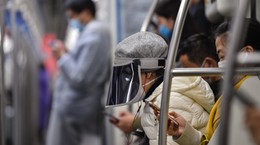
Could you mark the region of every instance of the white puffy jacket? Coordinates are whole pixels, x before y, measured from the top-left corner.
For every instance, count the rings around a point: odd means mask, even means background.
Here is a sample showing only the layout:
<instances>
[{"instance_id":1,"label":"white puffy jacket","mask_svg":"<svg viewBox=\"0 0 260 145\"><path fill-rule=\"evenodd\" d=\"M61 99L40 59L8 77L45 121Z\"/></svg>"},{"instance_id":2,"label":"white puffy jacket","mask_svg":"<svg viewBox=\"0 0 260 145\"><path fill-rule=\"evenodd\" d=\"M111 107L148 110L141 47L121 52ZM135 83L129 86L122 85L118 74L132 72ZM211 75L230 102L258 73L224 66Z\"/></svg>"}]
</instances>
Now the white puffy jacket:
<instances>
[{"instance_id":1,"label":"white puffy jacket","mask_svg":"<svg viewBox=\"0 0 260 145\"><path fill-rule=\"evenodd\" d=\"M215 102L213 93L209 85L200 77L174 77L172 81L169 106L169 112L174 111L181 115L196 129L204 133L205 133L206 127L208 120L209 114ZM141 123L144 130L146 134L150 140L150 145L158 145L158 130L159 124L152 110L146 102L143 114L141 118ZM155 100L155 104L159 106L161 105L162 83L153 93L150 97L145 100L148 101ZM173 142L171 136L168 136L167 143L169 145L177 145L177 143Z\"/></svg>"}]
</instances>

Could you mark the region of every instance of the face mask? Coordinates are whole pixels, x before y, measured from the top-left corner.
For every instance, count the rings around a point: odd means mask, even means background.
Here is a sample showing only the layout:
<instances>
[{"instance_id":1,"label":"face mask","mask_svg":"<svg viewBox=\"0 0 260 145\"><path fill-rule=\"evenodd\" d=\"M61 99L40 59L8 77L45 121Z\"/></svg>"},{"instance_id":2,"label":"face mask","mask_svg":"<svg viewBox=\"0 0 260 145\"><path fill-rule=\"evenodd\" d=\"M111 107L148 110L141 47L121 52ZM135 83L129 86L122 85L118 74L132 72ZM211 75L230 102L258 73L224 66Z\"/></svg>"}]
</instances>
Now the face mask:
<instances>
[{"instance_id":1,"label":"face mask","mask_svg":"<svg viewBox=\"0 0 260 145\"><path fill-rule=\"evenodd\" d=\"M206 64L206 60L204 60L200 67L203 68L204 68L205 64Z\"/></svg>"},{"instance_id":2,"label":"face mask","mask_svg":"<svg viewBox=\"0 0 260 145\"><path fill-rule=\"evenodd\" d=\"M144 87L154 82L160 78L161 77L163 76L159 76L154 79L148 82L143 85L142 86L140 90L139 96L140 100L144 99L146 96L146 94L144 90Z\"/></svg>"},{"instance_id":3,"label":"face mask","mask_svg":"<svg viewBox=\"0 0 260 145\"><path fill-rule=\"evenodd\" d=\"M238 83L242 78L243 80L244 75L235 75L233 78L235 84ZM226 66L226 60L223 60L218 62L218 67L221 68L225 68ZM223 75L222 78L224 77Z\"/></svg>"},{"instance_id":4,"label":"face mask","mask_svg":"<svg viewBox=\"0 0 260 145\"><path fill-rule=\"evenodd\" d=\"M153 82L154 82L160 78L162 76L159 76L154 79L150 81L143 85L142 86L144 87L152 83Z\"/></svg>"},{"instance_id":5,"label":"face mask","mask_svg":"<svg viewBox=\"0 0 260 145\"><path fill-rule=\"evenodd\" d=\"M80 21L76 19L72 19L71 21L70 19L70 27L71 27L80 31L80 32L84 29L85 25L80 22Z\"/></svg>"},{"instance_id":6,"label":"face mask","mask_svg":"<svg viewBox=\"0 0 260 145\"><path fill-rule=\"evenodd\" d=\"M225 68L226 64L226 60L222 60L218 62L218 67L221 68Z\"/></svg>"},{"instance_id":7,"label":"face mask","mask_svg":"<svg viewBox=\"0 0 260 145\"><path fill-rule=\"evenodd\" d=\"M204 80L209 84L210 84L214 81L212 81L212 77L203 77ZM205 64L206 64L206 60L204 60L201 66L199 67L204 68Z\"/></svg>"},{"instance_id":8,"label":"face mask","mask_svg":"<svg viewBox=\"0 0 260 145\"><path fill-rule=\"evenodd\" d=\"M139 101L143 100L145 98L146 94L143 87L141 87L140 90L139 90L137 95L135 96L140 99L139 100Z\"/></svg>"},{"instance_id":9,"label":"face mask","mask_svg":"<svg viewBox=\"0 0 260 145\"><path fill-rule=\"evenodd\" d=\"M162 25L159 27L159 31L160 33L165 39L170 40L170 39L172 35L172 30L167 27L166 25Z\"/></svg>"}]
</instances>

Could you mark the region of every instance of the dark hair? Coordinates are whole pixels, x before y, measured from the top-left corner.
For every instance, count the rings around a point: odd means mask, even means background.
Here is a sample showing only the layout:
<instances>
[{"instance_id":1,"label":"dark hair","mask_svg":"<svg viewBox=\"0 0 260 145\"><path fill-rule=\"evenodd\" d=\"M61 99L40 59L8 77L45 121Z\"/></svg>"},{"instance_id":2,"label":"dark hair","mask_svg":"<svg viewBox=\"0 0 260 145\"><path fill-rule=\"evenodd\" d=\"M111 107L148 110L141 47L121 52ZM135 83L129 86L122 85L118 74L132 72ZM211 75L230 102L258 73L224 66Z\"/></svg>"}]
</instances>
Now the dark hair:
<instances>
[{"instance_id":1,"label":"dark hair","mask_svg":"<svg viewBox=\"0 0 260 145\"><path fill-rule=\"evenodd\" d=\"M76 13L80 13L85 10L87 10L85 9L89 10L91 14L95 17L96 12L96 8L94 2L91 0L67 0L65 3L65 9L71 10Z\"/></svg>"},{"instance_id":2,"label":"dark hair","mask_svg":"<svg viewBox=\"0 0 260 145\"><path fill-rule=\"evenodd\" d=\"M201 33L202 34L196 34L191 36L181 44L178 54L179 56L182 55L187 55L190 61L191 61L199 65L201 65L206 57L210 57L217 61L218 62L219 60L218 55L217 55L215 46L214 41L213 39Z\"/></svg>"},{"instance_id":3,"label":"dark hair","mask_svg":"<svg viewBox=\"0 0 260 145\"><path fill-rule=\"evenodd\" d=\"M165 1L160 1L157 5L155 9L155 14L162 17L167 18L165 19L173 18L175 22L181 2L180 0L163 0ZM184 40L188 37L198 32L198 28L195 24L189 12L188 12L186 16L185 24L184 25L181 39Z\"/></svg>"},{"instance_id":4,"label":"dark hair","mask_svg":"<svg viewBox=\"0 0 260 145\"><path fill-rule=\"evenodd\" d=\"M176 19L178 12L179 7L181 3L179 0L164 0L166 1L162 1L158 3L155 9L155 13L160 16L164 17L168 19L171 17L173 17L174 21Z\"/></svg>"},{"instance_id":5,"label":"dark hair","mask_svg":"<svg viewBox=\"0 0 260 145\"><path fill-rule=\"evenodd\" d=\"M247 19L249 18L245 19L246 24L247 28L246 34L245 36L245 40L243 44L243 46L249 45L253 47L254 49L259 51L260 49L260 43L259 39L260 35L260 23L258 21L251 19ZM217 37L221 37L224 35L222 34L227 34L227 33L230 29L230 25L231 25L230 21L226 21L219 25L220 26L216 29L215 34L215 38Z\"/></svg>"}]
</instances>

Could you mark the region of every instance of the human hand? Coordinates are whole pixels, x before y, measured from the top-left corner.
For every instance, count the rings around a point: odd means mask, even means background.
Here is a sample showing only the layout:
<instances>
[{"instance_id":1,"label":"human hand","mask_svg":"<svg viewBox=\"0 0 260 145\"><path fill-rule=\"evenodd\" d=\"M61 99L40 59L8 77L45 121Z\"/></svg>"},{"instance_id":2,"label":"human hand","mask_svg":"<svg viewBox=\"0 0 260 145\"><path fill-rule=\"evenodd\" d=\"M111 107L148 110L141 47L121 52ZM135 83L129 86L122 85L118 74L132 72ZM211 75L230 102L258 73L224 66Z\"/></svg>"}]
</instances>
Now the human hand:
<instances>
[{"instance_id":1,"label":"human hand","mask_svg":"<svg viewBox=\"0 0 260 145\"><path fill-rule=\"evenodd\" d=\"M175 138L179 138L183 133L186 125L186 120L180 115L175 112L171 112L168 114L174 118L174 120L170 119L169 118L168 124L168 128L167 133ZM176 121L179 124L177 125L176 126Z\"/></svg>"},{"instance_id":2,"label":"human hand","mask_svg":"<svg viewBox=\"0 0 260 145\"><path fill-rule=\"evenodd\" d=\"M57 40L53 41L50 45L52 46L50 46L52 49L52 53L55 58L58 59L64 54L68 51L67 50L64 43L63 42L59 40Z\"/></svg>"},{"instance_id":3,"label":"human hand","mask_svg":"<svg viewBox=\"0 0 260 145\"><path fill-rule=\"evenodd\" d=\"M118 122L113 122L111 119L110 122L115 125L124 132L127 133L131 133L133 130L133 124L134 118L135 116L129 112L127 111L122 111L124 112L120 112L118 119Z\"/></svg>"},{"instance_id":4,"label":"human hand","mask_svg":"<svg viewBox=\"0 0 260 145\"><path fill-rule=\"evenodd\" d=\"M258 108L251 107L249 108L247 108L246 113L246 124L250 131L253 138L257 145L260 145L260 110L256 109Z\"/></svg>"}]
</instances>

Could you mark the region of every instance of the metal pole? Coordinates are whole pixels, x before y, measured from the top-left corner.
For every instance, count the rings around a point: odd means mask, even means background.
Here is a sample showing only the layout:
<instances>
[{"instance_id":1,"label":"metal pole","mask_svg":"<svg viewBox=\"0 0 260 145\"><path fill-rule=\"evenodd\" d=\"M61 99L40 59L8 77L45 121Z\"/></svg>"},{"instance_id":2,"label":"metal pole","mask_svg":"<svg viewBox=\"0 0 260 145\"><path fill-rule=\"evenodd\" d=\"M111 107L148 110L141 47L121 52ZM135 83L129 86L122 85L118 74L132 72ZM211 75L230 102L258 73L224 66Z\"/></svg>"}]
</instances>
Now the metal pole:
<instances>
[{"instance_id":1,"label":"metal pole","mask_svg":"<svg viewBox=\"0 0 260 145\"><path fill-rule=\"evenodd\" d=\"M162 93L161 108L160 118L159 137L159 145L166 145L167 141L167 123L168 117L169 99L170 91L172 76L171 72L172 66L174 69L176 64L175 64L177 52L177 48L178 48L182 32L183 26L185 21L186 15L188 11L190 3L190 0L182 0L181 3L176 20L170 45L168 55L168 59L166 65L164 76L163 89Z\"/></svg>"},{"instance_id":2,"label":"metal pole","mask_svg":"<svg viewBox=\"0 0 260 145\"><path fill-rule=\"evenodd\" d=\"M159 0L154 0L153 3L152 3L147 15L147 16L144 21L143 23L140 31L145 31L143 32L147 31L149 25L151 20L156 6Z\"/></svg>"},{"instance_id":3,"label":"metal pole","mask_svg":"<svg viewBox=\"0 0 260 145\"><path fill-rule=\"evenodd\" d=\"M176 77L177 76L217 76L221 75L225 73L225 70L220 68L176 68L171 70L172 74L172 75ZM249 67L245 68L239 68L235 69L235 73L242 74L259 74L260 72L260 67Z\"/></svg>"},{"instance_id":4,"label":"metal pole","mask_svg":"<svg viewBox=\"0 0 260 145\"><path fill-rule=\"evenodd\" d=\"M4 79L4 41L5 31L4 16L5 4L5 0L0 0L0 22L1 34L0 39L1 37L0 44L0 78L1 83L0 86L0 137L0 145L4 145L5 143L5 127L4 129L5 117L4 111L5 105L5 96Z\"/></svg>"},{"instance_id":5,"label":"metal pole","mask_svg":"<svg viewBox=\"0 0 260 145\"><path fill-rule=\"evenodd\" d=\"M20 128L20 124L21 120L20 115L19 108L21 108L19 105L19 101L20 101L18 96L19 92L19 71L17 61L18 48L17 47L18 40L17 35L18 35L17 30L16 18L16 14L17 8L16 1L10 1L12 2L12 6L10 9L11 27L11 31L13 42L13 50L12 57L14 65L13 66L13 71L17 73L17 75L13 75L13 87L12 85L13 96L12 96L14 101L13 106L15 114L13 120L13 128L12 130L13 140L12 140L14 145L20 145L22 142L20 132L21 132L19 128ZM14 81L17 81L15 84Z\"/></svg>"},{"instance_id":6,"label":"metal pole","mask_svg":"<svg viewBox=\"0 0 260 145\"><path fill-rule=\"evenodd\" d=\"M240 3L236 13L235 14L231 28L234 28L231 30L230 43L228 48L227 57L225 58L228 58L227 62L226 73L224 76L224 82L223 86L224 90L223 95L223 101L222 103L223 107L221 111L222 116L221 117L219 143L221 145L227 145L228 143L228 138L229 132L228 132L230 112L230 106L234 91L233 90L233 83L234 85L233 77L235 73L235 69L236 59L238 53L238 49L242 48L242 43L244 39L245 29L244 29L246 25L244 19L245 16L247 12L247 10L249 6L249 0L240 0Z\"/></svg>"}]
</instances>

